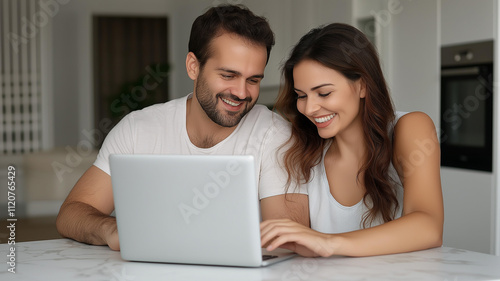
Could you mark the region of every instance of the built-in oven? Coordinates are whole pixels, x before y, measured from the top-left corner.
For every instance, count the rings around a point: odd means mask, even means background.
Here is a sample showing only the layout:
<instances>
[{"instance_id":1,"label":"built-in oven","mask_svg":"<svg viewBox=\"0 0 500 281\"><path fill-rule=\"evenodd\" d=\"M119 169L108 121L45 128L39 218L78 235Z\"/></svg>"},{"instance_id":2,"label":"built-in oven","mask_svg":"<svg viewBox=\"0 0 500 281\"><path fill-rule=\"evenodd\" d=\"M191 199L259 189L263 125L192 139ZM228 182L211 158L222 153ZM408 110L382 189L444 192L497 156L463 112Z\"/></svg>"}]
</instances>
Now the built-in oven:
<instances>
[{"instance_id":1,"label":"built-in oven","mask_svg":"<svg viewBox=\"0 0 500 281\"><path fill-rule=\"evenodd\" d=\"M441 47L441 111L440 120L441 165L445 166L484 171L492 171L493 88L493 40L473 43Z\"/></svg>"}]
</instances>

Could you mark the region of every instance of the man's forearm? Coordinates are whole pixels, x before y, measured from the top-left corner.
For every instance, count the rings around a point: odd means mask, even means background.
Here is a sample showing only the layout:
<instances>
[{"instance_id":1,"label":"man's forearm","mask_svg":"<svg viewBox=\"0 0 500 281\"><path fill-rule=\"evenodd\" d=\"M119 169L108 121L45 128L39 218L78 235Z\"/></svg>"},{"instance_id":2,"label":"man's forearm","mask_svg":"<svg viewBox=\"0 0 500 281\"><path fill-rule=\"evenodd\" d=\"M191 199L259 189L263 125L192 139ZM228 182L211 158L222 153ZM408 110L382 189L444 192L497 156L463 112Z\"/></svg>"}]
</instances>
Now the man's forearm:
<instances>
[{"instance_id":1,"label":"man's forearm","mask_svg":"<svg viewBox=\"0 0 500 281\"><path fill-rule=\"evenodd\" d=\"M279 195L269 197L262 199L260 203L262 218L264 221L270 219L289 219L299 223L305 226L309 226L309 219L308 196L304 194L292 193L287 194Z\"/></svg>"},{"instance_id":2,"label":"man's forearm","mask_svg":"<svg viewBox=\"0 0 500 281\"><path fill-rule=\"evenodd\" d=\"M108 235L116 229L116 219L101 212L95 208L87 204L80 202L65 202L62 206L56 221L56 227L61 236L73 239L77 241L95 245L107 245L106 236Z\"/></svg>"}]
</instances>

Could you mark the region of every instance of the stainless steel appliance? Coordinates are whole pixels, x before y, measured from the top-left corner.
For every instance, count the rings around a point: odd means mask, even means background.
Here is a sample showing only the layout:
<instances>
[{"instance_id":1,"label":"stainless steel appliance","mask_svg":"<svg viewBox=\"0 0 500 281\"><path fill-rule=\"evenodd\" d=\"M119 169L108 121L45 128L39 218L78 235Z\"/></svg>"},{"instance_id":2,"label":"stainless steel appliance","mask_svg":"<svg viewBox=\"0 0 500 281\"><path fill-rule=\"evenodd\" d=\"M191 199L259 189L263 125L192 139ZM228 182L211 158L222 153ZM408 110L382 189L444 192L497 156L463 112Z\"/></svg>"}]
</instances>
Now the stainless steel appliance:
<instances>
[{"instance_id":1,"label":"stainless steel appliance","mask_svg":"<svg viewBox=\"0 0 500 281\"><path fill-rule=\"evenodd\" d=\"M493 111L493 40L474 43L442 47L441 52L441 136L441 165L446 166L485 171L492 171L492 145Z\"/></svg>"}]
</instances>

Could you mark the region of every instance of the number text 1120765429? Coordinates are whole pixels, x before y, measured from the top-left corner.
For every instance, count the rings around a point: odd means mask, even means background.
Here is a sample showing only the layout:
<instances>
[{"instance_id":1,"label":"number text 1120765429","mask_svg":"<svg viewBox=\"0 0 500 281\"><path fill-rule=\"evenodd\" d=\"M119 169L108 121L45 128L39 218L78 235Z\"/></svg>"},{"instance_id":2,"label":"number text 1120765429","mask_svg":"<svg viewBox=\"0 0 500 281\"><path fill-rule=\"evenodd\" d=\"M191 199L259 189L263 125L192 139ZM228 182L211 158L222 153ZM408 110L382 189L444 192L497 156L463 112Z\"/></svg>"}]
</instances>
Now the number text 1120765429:
<instances>
[{"instance_id":1,"label":"number text 1120765429","mask_svg":"<svg viewBox=\"0 0 500 281\"><path fill-rule=\"evenodd\" d=\"M7 205L8 210L7 227L10 233L9 235L8 242L9 248L7 252L7 257L8 271L12 273L16 273L16 250L15 246L16 232L15 233L17 220L15 216L16 204L16 192L15 194L16 186L16 170L14 166L10 165L7 172L7 186L8 192L7 196L8 200Z\"/></svg>"}]
</instances>

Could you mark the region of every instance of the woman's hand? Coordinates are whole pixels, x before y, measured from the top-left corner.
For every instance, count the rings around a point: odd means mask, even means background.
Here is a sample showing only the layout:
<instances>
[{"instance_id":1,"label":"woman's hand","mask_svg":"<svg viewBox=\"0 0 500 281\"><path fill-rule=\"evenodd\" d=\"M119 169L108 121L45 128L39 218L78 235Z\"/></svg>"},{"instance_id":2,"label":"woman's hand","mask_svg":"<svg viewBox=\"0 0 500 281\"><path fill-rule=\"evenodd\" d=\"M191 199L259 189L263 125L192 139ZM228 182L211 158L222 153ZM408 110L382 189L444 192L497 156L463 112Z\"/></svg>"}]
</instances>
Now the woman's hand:
<instances>
[{"instance_id":1,"label":"woman's hand","mask_svg":"<svg viewBox=\"0 0 500 281\"><path fill-rule=\"evenodd\" d=\"M327 257L333 255L337 246L336 245L333 235L321 233L288 219L278 219L276 220L269 220L265 221L260 224L261 234L261 240L262 246L271 251L279 247L293 251L300 255L307 257L313 257L318 256Z\"/></svg>"}]
</instances>

